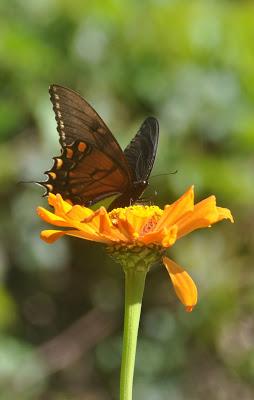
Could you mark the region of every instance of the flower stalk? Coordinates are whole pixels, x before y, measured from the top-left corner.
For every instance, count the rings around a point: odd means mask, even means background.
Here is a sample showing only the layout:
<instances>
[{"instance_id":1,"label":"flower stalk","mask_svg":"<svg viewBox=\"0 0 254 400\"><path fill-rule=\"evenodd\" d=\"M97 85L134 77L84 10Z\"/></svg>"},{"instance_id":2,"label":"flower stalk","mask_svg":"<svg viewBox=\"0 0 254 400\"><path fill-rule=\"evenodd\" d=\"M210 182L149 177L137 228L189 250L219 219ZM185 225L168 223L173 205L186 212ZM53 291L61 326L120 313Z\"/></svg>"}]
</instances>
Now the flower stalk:
<instances>
[{"instance_id":1,"label":"flower stalk","mask_svg":"<svg viewBox=\"0 0 254 400\"><path fill-rule=\"evenodd\" d=\"M121 370L120 381L120 400L132 400L132 392L136 353L137 341L141 309L146 276L151 266L160 261L164 250L157 246L109 246L107 249L107 253L118 263L122 266L125 276L125 301L124 324Z\"/></svg>"},{"instance_id":2,"label":"flower stalk","mask_svg":"<svg viewBox=\"0 0 254 400\"><path fill-rule=\"evenodd\" d=\"M146 276L148 269L144 268L136 269L137 268L124 268L125 276L125 304L124 327L123 343L120 385L120 400L132 400L132 395L133 381L135 362L137 340L139 325L142 302L143 295Z\"/></svg>"}]
</instances>

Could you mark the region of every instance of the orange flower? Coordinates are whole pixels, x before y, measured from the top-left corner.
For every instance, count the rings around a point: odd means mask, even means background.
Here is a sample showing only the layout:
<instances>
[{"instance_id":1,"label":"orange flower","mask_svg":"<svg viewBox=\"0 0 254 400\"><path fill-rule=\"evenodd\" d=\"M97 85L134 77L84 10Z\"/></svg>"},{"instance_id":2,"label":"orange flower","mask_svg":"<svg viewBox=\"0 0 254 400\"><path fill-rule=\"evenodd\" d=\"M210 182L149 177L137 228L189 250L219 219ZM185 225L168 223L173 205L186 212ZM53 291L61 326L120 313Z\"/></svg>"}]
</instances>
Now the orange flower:
<instances>
[{"instance_id":1,"label":"orange flower","mask_svg":"<svg viewBox=\"0 0 254 400\"><path fill-rule=\"evenodd\" d=\"M217 207L215 196L211 196L194 205L194 191L192 186L184 195L171 205L166 205L163 210L156 206L150 206L136 205L124 208L115 209L108 213L105 208L101 207L95 211L79 205L72 205L62 199L60 194L55 195L50 193L48 199L49 204L55 208L53 213L41 207L37 209L38 214L44 221L65 229L51 230L45 230L41 232L41 238L48 243L52 243L64 235L68 235L103 243L110 247L133 249L139 247L155 249L162 252L173 245L176 240L196 229L207 227L223 219L229 219L233 223L233 218L229 209ZM187 311L191 311L197 302L197 290L194 282L185 270L168 258L164 256L162 260L170 276L176 294L185 307Z\"/></svg>"}]
</instances>

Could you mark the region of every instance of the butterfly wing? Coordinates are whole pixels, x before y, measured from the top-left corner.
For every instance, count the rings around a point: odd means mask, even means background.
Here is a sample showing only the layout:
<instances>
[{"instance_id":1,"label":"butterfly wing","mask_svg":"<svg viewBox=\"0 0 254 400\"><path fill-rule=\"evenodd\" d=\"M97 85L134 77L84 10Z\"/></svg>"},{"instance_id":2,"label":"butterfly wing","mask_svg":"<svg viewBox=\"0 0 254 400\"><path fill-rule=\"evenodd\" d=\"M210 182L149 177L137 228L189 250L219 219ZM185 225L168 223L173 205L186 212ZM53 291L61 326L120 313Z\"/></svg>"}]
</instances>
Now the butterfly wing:
<instances>
[{"instance_id":1,"label":"butterfly wing","mask_svg":"<svg viewBox=\"0 0 254 400\"><path fill-rule=\"evenodd\" d=\"M61 156L55 158L54 165L51 170L46 172L48 179L46 182L42 183L47 190L47 195L49 192L56 193L60 193L64 199L69 199L74 204L80 204L91 205L104 198L112 195L124 192L129 184L125 173L115 162L102 151L84 142L76 141L74 144L64 148Z\"/></svg>"},{"instance_id":2,"label":"butterfly wing","mask_svg":"<svg viewBox=\"0 0 254 400\"><path fill-rule=\"evenodd\" d=\"M117 161L119 160L123 167L127 170L126 161L121 148L111 132L104 122L92 107L86 100L73 90L57 85L51 85L49 88L50 97L57 122L57 127L60 137L60 144L64 147L72 144L77 140L83 141L102 150L112 158Z\"/></svg>"},{"instance_id":3,"label":"butterfly wing","mask_svg":"<svg viewBox=\"0 0 254 400\"><path fill-rule=\"evenodd\" d=\"M132 179L137 182L142 181L147 181L150 175L154 162L157 150L159 134L159 124L156 118L152 117L149 117L145 119L136 135L129 144L124 151L124 154L132 173Z\"/></svg>"},{"instance_id":4,"label":"butterfly wing","mask_svg":"<svg viewBox=\"0 0 254 400\"><path fill-rule=\"evenodd\" d=\"M111 210L114 208L127 206L136 201L141 196L148 184L148 180L153 166L156 154L159 135L159 125L157 120L152 117L148 117L143 123L135 136L124 151L124 154L130 169L132 179L132 183L125 192L115 199L110 205L108 209Z\"/></svg>"},{"instance_id":5,"label":"butterfly wing","mask_svg":"<svg viewBox=\"0 0 254 400\"><path fill-rule=\"evenodd\" d=\"M131 175L129 167L124 155L119 145L112 134L103 121L91 106L77 93L69 89L56 85L52 85L49 89L50 96L53 106L57 123L57 127L60 137L60 143L62 147L62 155L55 158L55 163L51 170L46 172L49 181L41 183L46 187L47 192L57 193L77 204L93 204L101 199L117 193L122 193L128 190L131 184Z\"/></svg>"}]
</instances>

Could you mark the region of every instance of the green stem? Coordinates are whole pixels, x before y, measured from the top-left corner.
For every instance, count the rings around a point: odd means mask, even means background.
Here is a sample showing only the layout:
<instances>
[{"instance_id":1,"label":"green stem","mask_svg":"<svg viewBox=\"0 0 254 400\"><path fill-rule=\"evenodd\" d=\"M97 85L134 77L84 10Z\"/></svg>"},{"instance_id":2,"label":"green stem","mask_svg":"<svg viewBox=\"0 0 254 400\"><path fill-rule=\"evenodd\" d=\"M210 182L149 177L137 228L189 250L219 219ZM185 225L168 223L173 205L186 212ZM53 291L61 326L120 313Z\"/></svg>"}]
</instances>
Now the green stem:
<instances>
[{"instance_id":1,"label":"green stem","mask_svg":"<svg viewBox=\"0 0 254 400\"><path fill-rule=\"evenodd\" d=\"M139 324L142 301L147 270L147 268L142 269L134 268L125 268L125 306L124 327L123 346L121 370L120 387L120 400L132 400L132 391L135 362L137 339Z\"/></svg>"}]
</instances>

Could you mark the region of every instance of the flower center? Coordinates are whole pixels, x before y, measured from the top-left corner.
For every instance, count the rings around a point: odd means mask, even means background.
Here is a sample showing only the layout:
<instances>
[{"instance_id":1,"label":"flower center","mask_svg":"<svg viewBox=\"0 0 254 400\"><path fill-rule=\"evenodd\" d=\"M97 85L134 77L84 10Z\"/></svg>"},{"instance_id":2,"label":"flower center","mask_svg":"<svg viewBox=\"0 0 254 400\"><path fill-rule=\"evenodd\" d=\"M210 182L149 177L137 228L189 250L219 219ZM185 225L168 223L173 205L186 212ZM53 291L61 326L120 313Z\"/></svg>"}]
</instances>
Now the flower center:
<instances>
[{"instance_id":1,"label":"flower center","mask_svg":"<svg viewBox=\"0 0 254 400\"><path fill-rule=\"evenodd\" d=\"M150 218L149 218L147 222L146 222L142 228L140 233L142 236L148 233L154 229L157 224L158 220L159 219L154 217L154 216Z\"/></svg>"},{"instance_id":2,"label":"flower center","mask_svg":"<svg viewBox=\"0 0 254 400\"><path fill-rule=\"evenodd\" d=\"M161 216L163 214L163 210L156 206L138 205L134 205L129 207L113 209L109 214L111 220L118 219L124 219L129 217L130 216L136 216L142 218L153 218L157 221Z\"/></svg>"}]
</instances>

